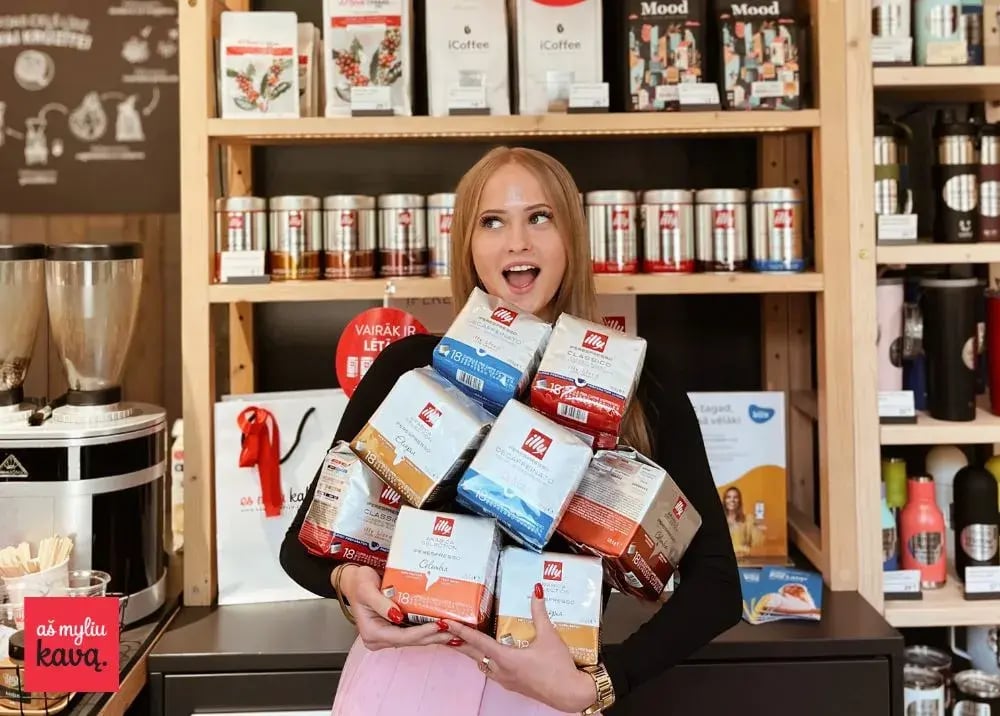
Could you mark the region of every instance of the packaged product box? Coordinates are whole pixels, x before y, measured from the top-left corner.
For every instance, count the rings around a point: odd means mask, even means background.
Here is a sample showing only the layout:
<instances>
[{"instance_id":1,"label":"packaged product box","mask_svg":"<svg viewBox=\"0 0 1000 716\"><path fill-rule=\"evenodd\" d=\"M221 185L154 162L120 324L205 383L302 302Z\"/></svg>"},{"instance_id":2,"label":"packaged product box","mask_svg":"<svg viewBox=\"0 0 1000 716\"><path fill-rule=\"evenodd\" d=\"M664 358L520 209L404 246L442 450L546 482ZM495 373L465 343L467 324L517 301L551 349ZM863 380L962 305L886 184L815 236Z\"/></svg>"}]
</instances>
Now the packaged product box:
<instances>
[{"instance_id":1,"label":"packaged product box","mask_svg":"<svg viewBox=\"0 0 1000 716\"><path fill-rule=\"evenodd\" d=\"M521 395L525 390L538 364L551 331L551 325L505 301L475 288L433 353L432 366L460 390L495 415L499 414L508 401Z\"/></svg>"},{"instance_id":2,"label":"packaged product box","mask_svg":"<svg viewBox=\"0 0 1000 716\"><path fill-rule=\"evenodd\" d=\"M221 13L220 26L220 116L225 119L242 118L299 118L298 24L296 14L292 12L239 12L227 11Z\"/></svg>"},{"instance_id":3,"label":"packaged product box","mask_svg":"<svg viewBox=\"0 0 1000 716\"><path fill-rule=\"evenodd\" d=\"M444 619L451 619L484 631L488 629L493 608L498 563L501 546L501 537L496 521L491 518L420 510L404 505L400 511L382 582L382 592L400 607L412 625Z\"/></svg>"},{"instance_id":4,"label":"packaged product box","mask_svg":"<svg viewBox=\"0 0 1000 716\"><path fill-rule=\"evenodd\" d=\"M336 560L371 566L380 570L384 568L401 502L400 494L384 483L351 450L347 442L338 442L327 454L322 465L314 495L299 533L299 540L311 554Z\"/></svg>"},{"instance_id":5,"label":"packaged product box","mask_svg":"<svg viewBox=\"0 0 1000 716\"><path fill-rule=\"evenodd\" d=\"M459 483L456 501L476 513L496 518L502 529L520 544L537 552L543 549L551 537L590 462L591 449L573 433L519 402L512 400L504 408Z\"/></svg>"},{"instance_id":6,"label":"packaged product box","mask_svg":"<svg viewBox=\"0 0 1000 716\"><path fill-rule=\"evenodd\" d=\"M299 81L300 116L305 117L318 116L319 85L318 79L319 75L318 66L321 56L321 34L318 28L311 23L299 23L297 27L298 33L298 44L297 61Z\"/></svg>"},{"instance_id":7,"label":"packaged product box","mask_svg":"<svg viewBox=\"0 0 1000 716\"><path fill-rule=\"evenodd\" d=\"M557 320L531 386L530 403L532 407L562 425L590 436L596 449L616 449L623 418L639 380L646 352L646 340L563 313Z\"/></svg>"},{"instance_id":8,"label":"packaged product box","mask_svg":"<svg viewBox=\"0 0 1000 716\"><path fill-rule=\"evenodd\" d=\"M787 466L786 414L784 392L695 392L687 394L698 416L710 466L725 510L736 556L743 564L780 563L787 560Z\"/></svg>"},{"instance_id":9,"label":"packaged product box","mask_svg":"<svg viewBox=\"0 0 1000 716\"><path fill-rule=\"evenodd\" d=\"M661 595L702 523L701 516L665 470L633 450L623 449L615 451L597 451L558 527L558 532L581 551L603 557L609 582L621 591L646 600L656 600Z\"/></svg>"},{"instance_id":10,"label":"packaged product box","mask_svg":"<svg viewBox=\"0 0 1000 716\"><path fill-rule=\"evenodd\" d=\"M546 611L556 630L569 649L577 666L591 666L597 664L600 645L600 627L603 593L603 575L601 561L596 557L545 552L537 553L509 545L501 552L497 584L496 637L501 644L522 648L528 646L536 635L531 613L531 599L535 583L543 584Z\"/></svg>"},{"instance_id":11,"label":"packaged product box","mask_svg":"<svg viewBox=\"0 0 1000 716\"><path fill-rule=\"evenodd\" d=\"M811 571L780 567L739 568L743 603L743 619L749 623L755 625L776 621L791 620L820 621L821 617L823 582L821 574Z\"/></svg>"},{"instance_id":12,"label":"packaged product box","mask_svg":"<svg viewBox=\"0 0 1000 716\"><path fill-rule=\"evenodd\" d=\"M351 449L389 486L401 494L408 503L417 507L433 506L451 495L458 480L493 423L493 416L457 389L430 367L423 367L403 374L364 427L351 443Z\"/></svg>"}]
</instances>

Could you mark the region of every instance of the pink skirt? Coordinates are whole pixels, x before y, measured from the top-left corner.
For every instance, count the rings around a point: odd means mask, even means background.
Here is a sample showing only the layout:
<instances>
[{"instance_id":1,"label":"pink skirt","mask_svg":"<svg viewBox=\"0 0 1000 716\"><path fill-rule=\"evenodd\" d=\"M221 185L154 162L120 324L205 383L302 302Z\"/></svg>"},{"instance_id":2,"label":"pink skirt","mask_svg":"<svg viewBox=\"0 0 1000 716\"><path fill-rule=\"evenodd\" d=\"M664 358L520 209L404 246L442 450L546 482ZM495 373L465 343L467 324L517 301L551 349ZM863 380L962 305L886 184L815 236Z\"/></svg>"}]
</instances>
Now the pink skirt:
<instances>
[{"instance_id":1,"label":"pink skirt","mask_svg":"<svg viewBox=\"0 0 1000 716\"><path fill-rule=\"evenodd\" d=\"M504 688L483 675L472 660L447 646L435 645L369 651L358 637L349 653L336 694L331 716L468 716L571 716Z\"/></svg>"}]
</instances>

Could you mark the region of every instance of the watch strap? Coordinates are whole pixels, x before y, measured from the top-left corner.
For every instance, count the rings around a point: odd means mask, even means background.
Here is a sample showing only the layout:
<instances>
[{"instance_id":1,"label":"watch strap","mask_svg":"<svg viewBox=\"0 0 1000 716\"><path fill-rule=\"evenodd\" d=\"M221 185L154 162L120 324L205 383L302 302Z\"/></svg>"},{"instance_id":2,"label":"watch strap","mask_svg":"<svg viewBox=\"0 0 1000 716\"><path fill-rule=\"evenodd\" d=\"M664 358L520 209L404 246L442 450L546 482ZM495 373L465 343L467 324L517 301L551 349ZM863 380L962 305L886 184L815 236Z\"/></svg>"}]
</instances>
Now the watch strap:
<instances>
[{"instance_id":1,"label":"watch strap","mask_svg":"<svg viewBox=\"0 0 1000 716\"><path fill-rule=\"evenodd\" d=\"M582 716L590 716L610 707L614 703L615 697L614 690L610 675L606 668L602 663L595 666L583 667L582 670L591 675L595 682L596 698L596 702L582 712Z\"/></svg>"}]
</instances>

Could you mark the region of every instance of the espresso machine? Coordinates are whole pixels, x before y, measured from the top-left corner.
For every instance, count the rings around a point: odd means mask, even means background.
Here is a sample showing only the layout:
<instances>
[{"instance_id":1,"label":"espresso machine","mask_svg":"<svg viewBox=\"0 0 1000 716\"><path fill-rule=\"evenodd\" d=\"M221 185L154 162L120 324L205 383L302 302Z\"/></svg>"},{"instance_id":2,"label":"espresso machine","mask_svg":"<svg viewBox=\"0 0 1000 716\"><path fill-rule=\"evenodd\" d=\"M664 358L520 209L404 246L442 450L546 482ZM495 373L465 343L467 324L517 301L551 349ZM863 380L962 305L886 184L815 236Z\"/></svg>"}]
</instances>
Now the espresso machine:
<instances>
[{"instance_id":1,"label":"espresso machine","mask_svg":"<svg viewBox=\"0 0 1000 716\"><path fill-rule=\"evenodd\" d=\"M166 413L160 406L123 401L121 381L136 322L142 286L143 263L141 243L0 247L0 545L33 544L56 534L72 538L74 545L68 569L100 569L112 576L107 591L127 596L124 621L131 624L155 612L164 603L166 586L165 515L167 461ZM35 340L35 331L47 303L50 331L69 386L65 395L33 404L23 402L23 385Z\"/></svg>"}]
</instances>

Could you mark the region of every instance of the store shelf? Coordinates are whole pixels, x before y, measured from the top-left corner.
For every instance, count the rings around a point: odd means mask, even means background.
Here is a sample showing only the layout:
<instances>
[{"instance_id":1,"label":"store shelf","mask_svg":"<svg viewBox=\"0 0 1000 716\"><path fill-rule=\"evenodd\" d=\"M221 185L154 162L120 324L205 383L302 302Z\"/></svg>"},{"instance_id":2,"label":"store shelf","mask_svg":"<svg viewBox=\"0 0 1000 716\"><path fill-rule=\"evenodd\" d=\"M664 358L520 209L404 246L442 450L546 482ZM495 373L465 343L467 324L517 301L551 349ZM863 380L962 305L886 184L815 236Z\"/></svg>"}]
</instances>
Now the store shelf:
<instances>
[{"instance_id":1,"label":"store shelf","mask_svg":"<svg viewBox=\"0 0 1000 716\"><path fill-rule=\"evenodd\" d=\"M996 624L1000 616L1000 600L964 600L964 586L954 574L949 574L948 580L943 588L934 590L924 590L922 600L889 600L885 602L884 617L895 628L949 626L972 626Z\"/></svg>"},{"instance_id":2,"label":"store shelf","mask_svg":"<svg viewBox=\"0 0 1000 716\"><path fill-rule=\"evenodd\" d=\"M936 420L921 412L916 424L889 424L880 426L881 445L926 445L949 444L989 444L1000 443L1000 416L994 415L984 408L977 408L976 420L967 422L953 422Z\"/></svg>"},{"instance_id":3,"label":"store shelf","mask_svg":"<svg viewBox=\"0 0 1000 716\"><path fill-rule=\"evenodd\" d=\"M876 91L908 94L933 92L950 98L983 99L989 97L1000 97L1000 66L935 66L931 67L878 67L873 69L873 83ZM929 101L930 97L925 97L925 101Z\"/></svg>"},{"instance_id":4,"label":"store shelf","mask_svg":"<svg viewBox=\"0 0 1000 716\"><path fill-rule=\"evenodd\" d=\"M816 569L821 571L825 570L822 540L822 532L811 517L791 503L787 505L787 521L791 540Z\"/></svg>"},{"instance_id":5,"label":"store shelf","mask_svg":"<svg viewBox=\"0 0 1000 716\"><path fill-rule=\"evenodd\" d=\"M948 244L924 242L878 245L876 249L878 263L886 265L900 265L970 263L1000 263L1000 242L963 244Z\"/></svg>"},{"instance_id":6,"label":"store shelf","mask_svg":"<svg viewBox=\"0 0 1000 716\"><path fill-rule=\"evenodd\" d=\"M425 117L309 118L277 120L208 119L208 136L227 144L270 144L400 139L424 140L517 138L520 142L535 138L726 134L749 134L796 131L817 128L821 122L819 110L793 111L551 114L543 115Z\"/></svg>"},{"instance_id":7,"label":"store shelf","mask_svg":"<svg viewBox=\"0 0 1000 716\"><path fill-rule=\"evenodd\" d=\"M447 297L452 295L448 278L403 278L394 279L331 280L253 284L212 285L208 287L211 303L323 301L348 300L381 300L388 295L397 298L424 298ZM783 275L744 274L703 274L668 276L654 275L596 276L598 293L610 295L689 294L744 294L817 292L823 289L823 275L814 273Z\"/></svg>"}]
</instances>

